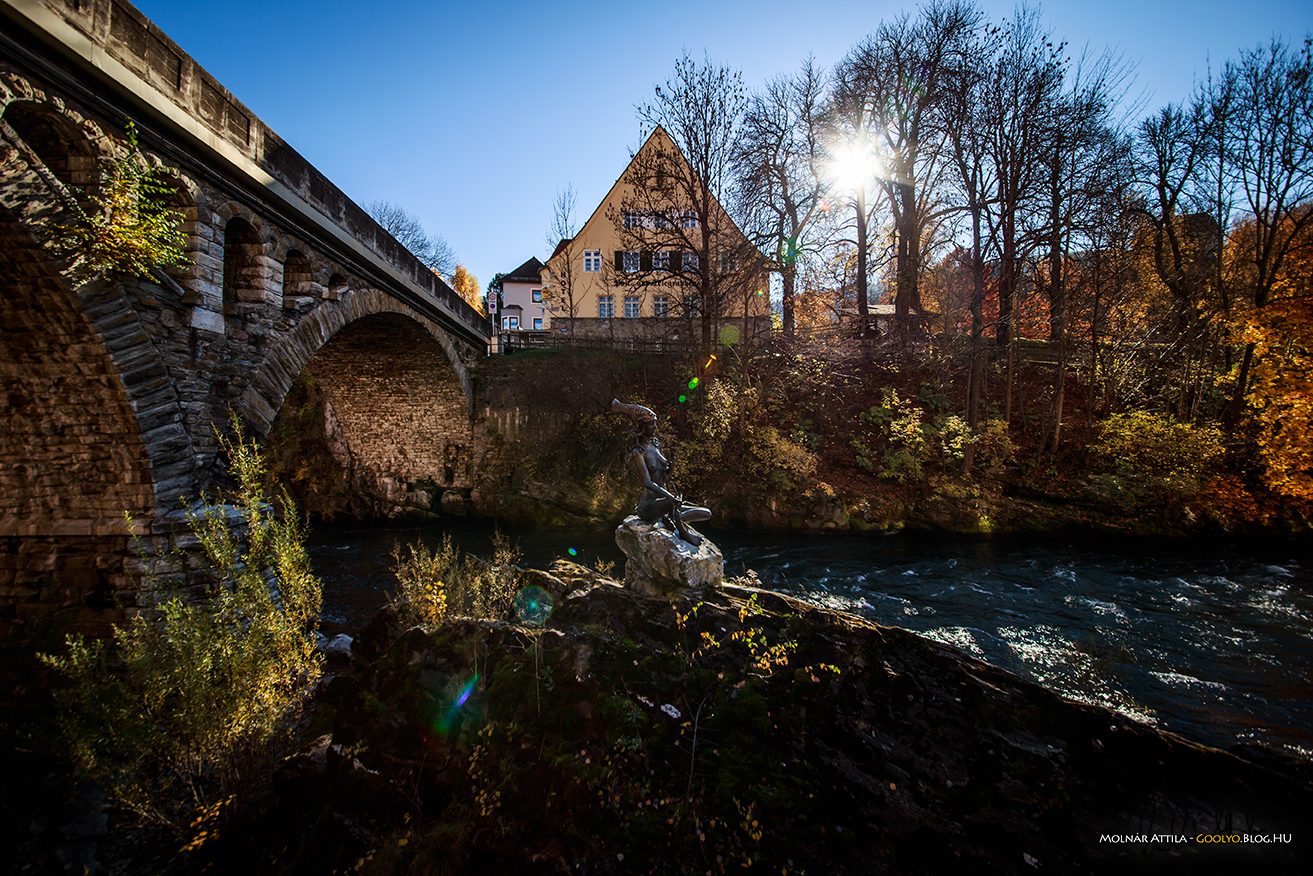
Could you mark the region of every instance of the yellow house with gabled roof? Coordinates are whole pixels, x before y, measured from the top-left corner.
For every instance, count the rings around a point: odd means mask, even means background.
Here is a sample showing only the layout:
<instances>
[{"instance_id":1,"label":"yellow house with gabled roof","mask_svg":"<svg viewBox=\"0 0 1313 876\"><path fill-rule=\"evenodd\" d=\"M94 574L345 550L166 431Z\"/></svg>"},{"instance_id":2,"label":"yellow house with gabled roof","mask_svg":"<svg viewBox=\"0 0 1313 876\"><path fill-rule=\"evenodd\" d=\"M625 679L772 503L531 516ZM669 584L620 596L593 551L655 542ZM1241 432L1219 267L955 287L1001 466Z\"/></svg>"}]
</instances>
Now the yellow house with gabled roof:
<instances>
[{"instance_id":1,"label":"yellow house with gabled roof","mask_svg":"<svg viewBox=\"0 0 1313 876\"><path fill-rule=\"evenodd\" d=\"M550 301L552 335L659 341L708 339L717 344L769 337L769 276L759 255L665 131L657 126L574 238L561 241L541 272L543 295Z\"/></svg>"}]
</instances>

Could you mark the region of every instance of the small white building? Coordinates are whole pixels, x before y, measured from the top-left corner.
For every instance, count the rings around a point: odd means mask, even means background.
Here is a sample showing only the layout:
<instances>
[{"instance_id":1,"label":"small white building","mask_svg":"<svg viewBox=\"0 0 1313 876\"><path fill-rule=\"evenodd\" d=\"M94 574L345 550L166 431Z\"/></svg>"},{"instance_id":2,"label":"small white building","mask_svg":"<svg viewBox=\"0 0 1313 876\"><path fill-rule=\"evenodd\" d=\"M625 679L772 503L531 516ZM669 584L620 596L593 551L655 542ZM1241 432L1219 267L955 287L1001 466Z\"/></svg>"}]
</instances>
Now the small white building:
<instances>
[{"instance_id":1,"label":"small white building","mask_svg":"<svg viewBox=\"0 0 1313 876\"><path fill-rule=\"evenodd\" d=\"M546 333L550 327L550 307L544 300L541 276L543 265L537 258L531 258L502 277L501 305L496 322L498 335L495 349L502 352L520 345L527 335Z\"/></svg>"}]
</instances>

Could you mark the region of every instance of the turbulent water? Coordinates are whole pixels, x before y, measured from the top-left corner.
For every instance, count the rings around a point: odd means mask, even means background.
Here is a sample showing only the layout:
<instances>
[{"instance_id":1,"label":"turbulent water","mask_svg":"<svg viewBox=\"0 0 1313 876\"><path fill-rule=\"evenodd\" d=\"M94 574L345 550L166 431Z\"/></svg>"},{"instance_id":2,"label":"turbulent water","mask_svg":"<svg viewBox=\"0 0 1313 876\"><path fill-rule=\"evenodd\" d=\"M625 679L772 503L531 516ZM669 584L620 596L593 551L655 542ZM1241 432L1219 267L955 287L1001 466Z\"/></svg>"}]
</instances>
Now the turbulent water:
<instances>
[{"instance_id":1,"label":"turbulent water","mask_svg":"<svg viewBox=\"0 0 1313 876\"><path fill-rule=\"evenodd\" d=\"M1214 745L1260 743L1313 759L1313 552L1307 548L1227 546L1039 538L985 541L936 536L813 537L711 532L725 554L727 575L754 569L765 586L916 632L1031 678L1071 698L1108 706L1135 718ZM317 532L311 543L312 560L325 583L325 619L352 626L364 622L393 586L391 546L421 536L433 542L436 530L338 530ZM516 535L527 564L543 569L558 555L584 562L613 561L622 572L624 560L607 533L524 532ZM458 544L475 553L491 554L489 529L465 527L451 531Z\"/></svg>"}]
</instances>

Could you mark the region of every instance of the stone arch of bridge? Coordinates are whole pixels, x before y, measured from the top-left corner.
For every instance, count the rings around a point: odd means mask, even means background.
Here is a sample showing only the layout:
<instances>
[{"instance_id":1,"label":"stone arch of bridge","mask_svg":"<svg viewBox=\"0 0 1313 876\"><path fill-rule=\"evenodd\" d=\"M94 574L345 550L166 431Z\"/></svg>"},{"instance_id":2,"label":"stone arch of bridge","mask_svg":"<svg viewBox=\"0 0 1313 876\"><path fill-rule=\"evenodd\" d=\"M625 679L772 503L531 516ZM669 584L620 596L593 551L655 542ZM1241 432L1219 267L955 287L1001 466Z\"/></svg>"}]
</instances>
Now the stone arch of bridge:
<instances>
[{"instance_id":1,"label":"stone arch of bridge","mask_svg":"<svg viewBox=\"0 0 1313 876\"><path fill-rule=\"evenodd\" d=\"M394 314L419 327L437 347L450 370L443 369L463 396L463 418L468 422L473 405L473 387L466 367L461 359L451 338L440 326L402 302L377 289L367 288L363 290L350 289L337 301L325 301L303 317L295 328L268 354L243 395L239 413L258 438L266 437L276 415L292 385L323 347L346 327L359 320L381 314ZM386 351L380 348L374 368L383 371L386 367Z\"/></svg>"},{"instance_id":2,"label":"stone arch of bridge","mask_svg":"<svg viewBox=\"0 0 1313 876\"><path fill-rule=\"evenodd\" d=\"M154 456L118 364L94 319L15 213L0 206L0 401L6 412L0 419L0 640L29 638L39 625L57 616L63 624L95 629L118 619L117 602L134 587L135 577L124 567L130 541L124 514L143 528L156 517L159 500L153 475ZM117 340L124 346L133 346L134 329L125 323Z\"/></svg>"},{"instance_id":3,"label":"stone arch of bridge","mask_svg":"<svg viewBox=\"0 0 1313 876\"><path fill-rule=\"evenodd\" d=\"M176 506L179 496L192 492L195 458L176 388L165 364L120 280L94 280L75 288L43 248L53 224L70 219L69 187L83 184L102 156L121 154L123 147L55 98L48 98L24 79L0 75L1 119L18 107L19 128L38 141L48 135L67 139L62 145L46 142L35 147L11 125L0 134L0 208L4 223L5 268L0 274L6 302L27 314L42 312L47 317L35 321L17 312L0 326L6 340L0 361L10 364L8 382L28 381L37 389L51 369L64 375L53 383L47 402L60 412L46 416L48 427L95 450L79 455L52 443L47 459L97 459L96 471L71 486L80 498L58 500L65 523L36 510L26 529L46 529L49 534L124 531L124 512L144 525ZM38 483L55 476L44 469L28 491L17 485L13 496L56 495ZM5 436L5 448L41 447L43 437L24 438L17 432ZM178 175L173 193L179 206L188 202L193 184ZM122 455L135 457L138 447L145 453L146 467L139 470ZM76 155L84 177L74 176L65 159ZM121 422L118 398L125 398L128 427ZM101 443L120 446L101 458ZM20 388L14 397L27 400L36 396ZM67 469L67 461L48 464Z\"/></svg>"},{"instance_id":4,"label":"stone arch of bridge","mask_svg":"<svg viewBox=\"0 0 1313 876\"><path fill-rule=\"evenodd\" d=\"M468 374L448 334L430 320L378 289L349 290L340 301L321 302L268 357L244 395L241 412L252 434L265 438L296 379L304 375L312 379L326 402L327 433L333 433L334 454L350 472L362 493L390 503L415 490L471 486L471 388Z\"/></svg>"},{"instance_id":5,"label":"stone arch of bridge","mask_svg":"<svg viewBox=\"0 0 1313 876\"><path fill-rule=\"evenodd\" d=\"M0 73L0 279L0 397L7 413L0 420L0 563L0 639L23 639L54 617L62 625L98 630L121 619L120 605L131 602L140 579L129 531L143 535L194 488L195 457L174 381L135 308L130 286L146 281L96 280L74 287L61 264L44 250L54 225L71 220L97 182L102 157L122 155L124 149L96 125L20 78ZM186 182L177 179L178 207L186 203Z\"/></svg>"}]
</instances>

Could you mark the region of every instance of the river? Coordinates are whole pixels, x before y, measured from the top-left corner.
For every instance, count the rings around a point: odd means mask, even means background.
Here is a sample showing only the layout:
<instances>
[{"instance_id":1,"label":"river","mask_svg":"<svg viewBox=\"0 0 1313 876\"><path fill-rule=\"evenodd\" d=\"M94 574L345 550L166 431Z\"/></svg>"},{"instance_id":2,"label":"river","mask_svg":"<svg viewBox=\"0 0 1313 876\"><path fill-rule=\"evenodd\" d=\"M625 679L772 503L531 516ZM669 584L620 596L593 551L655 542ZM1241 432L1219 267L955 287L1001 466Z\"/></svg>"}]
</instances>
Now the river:
<instances>
[{"instance_id":1,"label":"river","mask_svg":"<svg viewBox=\"0 0 1313 876\"><path fill-rule=\"evenodd\" d=\"M984 540L937 535L815 536L709 531L725 555L727 576L754 569L764 586L918 633L1034 680L1073 699L1106 706L1139 720L1213 745L1258 744L1313 759L1313 550L1308 546L1256 545L1042 537ZM359 626L385 601L392 579L391 547L421 537L435 543L438 528L320 528L311 535L311 559L325 586L324 619L336 624ZM529 566L544 568L561 555L582 562L613 561L622 576L624 559L608 532L523 531L511 533ZM465 551L491 555L491 527L464 523L446 528Z\"/></svg>"}]
</instances>

